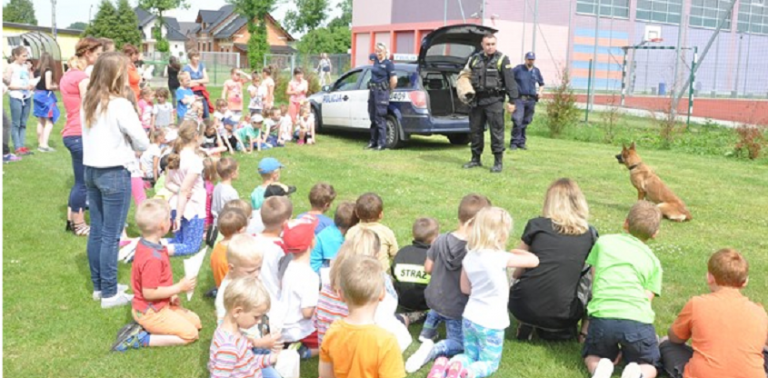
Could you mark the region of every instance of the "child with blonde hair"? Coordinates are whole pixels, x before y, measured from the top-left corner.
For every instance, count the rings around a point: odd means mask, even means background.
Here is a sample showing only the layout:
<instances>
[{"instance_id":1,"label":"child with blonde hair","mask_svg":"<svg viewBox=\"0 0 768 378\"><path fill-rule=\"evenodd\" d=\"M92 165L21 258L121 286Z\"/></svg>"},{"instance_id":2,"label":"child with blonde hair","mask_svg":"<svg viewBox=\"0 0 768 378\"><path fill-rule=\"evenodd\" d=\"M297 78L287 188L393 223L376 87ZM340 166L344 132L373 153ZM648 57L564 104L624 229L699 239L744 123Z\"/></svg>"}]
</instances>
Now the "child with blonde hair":
<instances>
[{"instance_id":1,"label":"child with blonde hair","mask_svg":"<svg viewBox=\"0 0 768 378\"><path fill-rule=\"evenodd\" d=\"M274 365L280 352L279 345L275 345L269 354L255 354L252 350L252 343L241 330L256 328L262 320L262 316L270 309L271 301L266 291L255 276L244 276L232 280L223 296L222 302L226 313L214 334L210 349L208 368L212 378L241 376L272 377L276 375L268 375L267 368Z\"/></svg>"},{"instance_id":2,"label":"child with blonde hair","mask_svg":"<svg viewBox=\"0 0 768 378\"><path fill-rule=\"evenodd\" d=\"M140 119L143 127L147 133L154 130L152 119L152 111L153 107L154 91L149 87L145 87L140 90L138 103L137 103L139 114Z\"/></svg>"},{"instance_id":3,"label":"child with blonde hair","mask_svg":"<svg viewBox=\"0 0 768 378\"><path fill-rule=\"evenodd\" d=\"M132 301L132 315L135 322L123 328L118 334L118 341L112 346L112 351L125 351L131 348L184 345L198 340L198 330L202 328L199 317L194 313L181 307L179 294L192 290L196 285L196 278L183 278L175 285L166 247L159 242L170 229L170 209L167 202L159 199L151 199L143 202L136 211L136 222L142 236L137 246L131 274L134 294Z\"/></svg>"},{"instance_id":4,"label":"child with blonde hair","mask_svg":"<svg viewBox=\"0 0 768 378\"><path fill-rule=\"evenodd\" d=\"M172 103L168 101L171 96L167 88L160 88L155 91L155 97L157 101L152 108L152 120L151 120L153 128L158 129L164 129L176 124L174 117L175 116L174 107Z\"/></svg>"},{"instance_id":5,"label":"child with blonde hair","mask_svg":"<svg viewBox=\"0 0 768 378\"><path fill-rule=\"evenodd\" d=\"M230 72L232 77L229 80L225 81L222 92L222 99L226 99L228 110L232 112L233 116L239 119L241 117L243 108L243 83L247 80L251 80L251 76L237 68L232 68Z\"/></svg>"},{"instance_id":6,"label":"child with blonde hair","mask_svg":"<svg viewBox=\"0 0 768 378\"><path fill-rule=\"evenodd\" d=\"M471 228L467 244L468 256L464 257L460 283L462 292L470 296L463 313L464 353L454 356L449 366L447 358L441 357L435 362L429 377L440 376L444 371L450 376L460 376L470 378L486 377L497 371L502 355L505 330L510 324L507 308L509 283L506 268L532 268L538 266L539 260L535 255L523 250L513 250L509 253L505 251L512 225L512 218L506 210L498 207L487 207L479 211L472 221Z\"/></svg>"},{"instance_id":7,"label":"child with blonde hair","mask_svg":"<svg viewBox=\"0 0 768 378\"><path fill-rule=\"evenodd\" d=\"M297 121L297 125L298 125L295 137L298 139L298 144L300 145L307 144L315 144L315 119L310 107L308 100L304 100L302 103Z\"/></svg>"},{"instance_id":8,"label":"child with blonde hair","mask_svg":"<svg viewBox=\"0 0 768 378\"><path fill-rule=\"evenodd\" d=\"M160 147L166 143L164 128L157 128L150 133L150 144L147 150L141 154L140 163L141 170L143 173L143 178L150 181L153 185L159 177L160 171L160 160L163 154L164 148Z\"/></svg>"},{"instance_id":9,"label":"child with blonde hair","mask_svg":"<svg viewBox=\"0 0 768 378\"><path fill-rule=\"evenodd\" d=\"M251 76L252 84L248 86L247 90L250 96L250 101L248 107L250 116L257 114L262 114L264 106L264 101L267 94L266 92L267 88L261 84L261 78L258 72L254 71Z\"/></svg>"}]
</instances>

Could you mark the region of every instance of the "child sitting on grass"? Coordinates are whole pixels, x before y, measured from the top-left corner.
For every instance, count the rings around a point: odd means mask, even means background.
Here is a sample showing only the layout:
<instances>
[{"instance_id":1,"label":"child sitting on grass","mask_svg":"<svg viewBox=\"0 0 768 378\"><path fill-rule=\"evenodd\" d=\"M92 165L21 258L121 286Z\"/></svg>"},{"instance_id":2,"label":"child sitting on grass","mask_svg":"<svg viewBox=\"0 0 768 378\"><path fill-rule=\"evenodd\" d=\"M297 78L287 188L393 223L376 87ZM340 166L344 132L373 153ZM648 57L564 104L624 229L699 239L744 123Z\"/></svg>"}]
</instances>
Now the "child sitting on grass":
<instances>
[{"instance_id":1,"label":"child sitting on grass","mask_svg":"<svg viewBox=\"0 0 768 378\"><path fill-rule=\"evenodd\" d=\"M304 100L302 103L299 115L297 119L297 129L295 133L294 138L298 140L298 145L309 144L311 145L316 143L315 124L315 118L311 111L311 109L308 101Z\"/></svg>"},{"instance_id":2,"label":"child sitting on grass","mask_svg":"<svg viewBox=\"0 0 768 378\"><path fill-rule=\"evenodd\" d=\"M286 252L293 255L280 282L280 306L286 315L279 317L284 320L282 331L283 341L287 343L302 343L298 351L301 359L308 359L317 355L319 346L317 331L313 325L312 318L317 304L320 284L319 277L312 270L309 264L309 255L314 245L314 229L317 223L316 219L308 217L289 221L284 227L282 236Z\"/></svg>"},{"instance_id":3,"label":"child sitting on grass","mask_svg":"<svg viewBox=\"0 0 768 378\"><path fill-rule=\"evenodd\" d=\"M718 378L735 376L735 370L738 370L738 376L746 378L763 378L768 374L765 344L768 333L768 317L762 305L751 301L740 292L748 283L749 265L745 258L734 249L726 248L718 251L711 256L708 262L707 282L711 293L693 297L686 304L668 331L668 337L661 341L660 348L664 369L671 378ZM685 345L688 338L692 341L691 346Z\"/></svg>"},{"instance_id":4,"label":"child sitting on grass","mask_svg":"<svg viewBox=\"0 0 768 378\"><path fill-rule=\"evenodd\" d=\"M223 238L222 240L216 243L210 257L210 264L216 287L219 288L223 279L229 271L229 265L226 257L228 245L234 236L242 233L246 230L247 224L247 218L242 212L232 209L228 209L223 211L218 219L218 229Z\"/></svg>"},{"instance_id":5,"label":"child sitting on grass","mask_svg":"<svg viewBox=\"0 0 768 378\"><path fill-rule=\"evenodd\" d=\"M441 356L451 357L463 351L462 315L469 297L461 291L460 282L462 264L467 252L466 246L470 228L470 222L480 210L492 204L487 197L477 194L469 194L462 198L458 210L458 227L455 231L438 236L430 246L424 266L426 273L432 275L424 293L427 304L430 309L425 320L419 339L423 345L406 361L406 372L411 373L418 371L424 364ZM445 323L446 339L436 342L439 323Z\"/></svg>"},{"instance_id":6,"label":"child sitting on grass","mask_svg":"<svg viewBox=\"0 0 768 378\"><path fill-rule=\"evenodd\" d=\"M293 206L290 200L284 196L272 196L265 200L262 207L259 211L260 215L260 219L263 223L263 231L255 236L255 244L259 250L263 252L263 261L261 278L271 297L277 302L280 296L279 262L285 255L285 245L281 236L284 227L291 218L293 210Z\"/></svg>"},{"instance_id":7,"label":"child sitting on grass","mask_svg":"<svg viewBox=\"0 0 768 378\"><path fill-rule=\"evenodd\" d=\"M400 307L408 311L421 312L429 310L424 293L430 280L429 274L423 269L427 258L427 252L433 242L439 234L439 223L433 218L419 218L414 223L412 228L413 240L412 244L399 250L394 259L391 272L394 280L394 286L398 293Z\"/></svg>"},{"instance_id":8,"label":"child sitting on grass","mask_svg":"<svg viewBox=\"0 0 768 378\"><path fill-rule=\"evenodd\" d=\"M309 198L311 209L307 212L299 214L298 218L301 218L307 215L313 216L318 219L318 224L314 234L319 234L322 230L329 226L333 225L333 220L324 214L330 209L330 208L336 197L336 192L332 185L324 182L321 182L314 185L310 191Z\"/></svg>"},{"instance_id":9,"label":"child sitting on grass","mask_svg":"<svg viewBox=\"0 0 768 378\"><path fill-rule=\"evenodd\" d=\"M159 199L150 199L142 202L136 212L136 222L142 236L136 248L131 277L134 294L132 301L132 316L135 321L122 329L118 334L118 338L111 350L123 352L131 348L184 345L198 340L198 330L202 328L199 317L194 313L182 307L178 295L194 289L196 285L196 278L183 278L177 283L173 284L173 275L166 247L159 242L171 228L169 203Z\"/></svg>"},{"instance_id":10,"label":"child sitting on grass","mask_svg":"<svg viewBox=\"0 0 768 378\"><path fill-rule=\"evenodd\" d=\"M608 378L613 374L614 364L620 354L627 364L622 374L622 378L656 378L660 360L657 335L653 325L655 316L652 306L652 299L661 294L662 280L661 264L646 243L658 233L661 217L660 209L649 201L639 201L630 210L623 226L629 233L600 236L591 251L586 261L594 271L594 282L591 299L588 305L589 321L588 332L582 353L586 367L594 378Z\"/></svg>"},{"instance_id":11,"label":"child sitting on grass","mask_svg":"<svg viewBox=\"0 0 768 378\"><path fill-rule=\"evenodd\" d=\"M460 285L463 293L470 296L463 313L462 327L464 334L464 353L454 356L446 372L447 358L441 356L435 363L429 377L439 377L442 371L453 377L479 378L489 376L497 371L502 357L505 330L510 324L507 304L509 297L509 283L507 273L507 268L533 268L539 265L539 258L526 250L513 250L509 253L505 251L512 225L512 218L506 210L496 207L491 207L480 210L472 221L471 231L467 243L467 254L463 262Z\"/></svg>"},{"instance_id":12,"label":"child sitting on grass","mask_svg":"<svg viewBox=\"0 0 768 378\"><path fill-rule=\"evenodd\" d=\"M276 364L281 349L277 343L269 354L254 354L252 341L241 330L257 328L263 315L270 309L270 298L256 277L250 276L244 276L232 280L223 296L222 301L226 314L217 328L212 339L209 356L208 369L212 378L236 377L280 377L274 372L270 373L266 370Z\"/></svg>"},{"instance_id":13,"label":"child sitting on grass","mask_svg":"<svg viewBox=\"0 0 768 378\"><path fill-rule=\"evenodd\" d=\"M324 229L316 235L316 245L311 254L310 259L310 264L313 270L319 273L321 269L330 267L330 261L335 258L338 251L344 241L347 231L359 221L354 214L354 203L346 201L341 203L337 206L334 218L334 223Z\"/></svg>"},{"instance_id":14,"label":"child sitting on grass","mask_svg":"<svg viewBox=\"0 0 768 378\"><path fill-rule=\"evenodd\" d=\"M394 258L398 249L397 241L392 230L380 222L384 216L382 199L377 194L368 192L357 198L355 209L355 213L360 222L348 230L347 237L352 237L362 229L369 229L375 232L380 239L381 247L377 257L381 263L384 271L389 272L391 264L391 258Z\"/></svg>"},{"instance_id":15,"label":"child sitting on grass","mask_svg":"<svg viewBox=\"0 0 768 378\"><path fill-rule=\"evenodd\" d=\"M265 193L268 187L273 184L279 183L280 179L281 170L283 166L276 158L263 158L258 165L258 172L262 179L262 183L253 190L250 197L252 206L255 211L260 209L265 197ZM291 193L295 191L295 186L291 192Z\"/></svg>"},{"instance_id":16,"label":"child sitting on grass","mask_svg":"<svg viewBox=\"0 0 768 378\"><path fill-rule=\"evenodd\" d=\"M320 350L319 378L338 378L357 377L356 372L373 372L369 375L384 378L405 378L403 361L396 338L389 332L375 324L374 320L377 307L384 296L384 276L380 274L380 264L375 258L367 256L351 256L339 266L341 295L349 310L349 316L333 323L327 334Z\"/></svg>"}]
</instances>

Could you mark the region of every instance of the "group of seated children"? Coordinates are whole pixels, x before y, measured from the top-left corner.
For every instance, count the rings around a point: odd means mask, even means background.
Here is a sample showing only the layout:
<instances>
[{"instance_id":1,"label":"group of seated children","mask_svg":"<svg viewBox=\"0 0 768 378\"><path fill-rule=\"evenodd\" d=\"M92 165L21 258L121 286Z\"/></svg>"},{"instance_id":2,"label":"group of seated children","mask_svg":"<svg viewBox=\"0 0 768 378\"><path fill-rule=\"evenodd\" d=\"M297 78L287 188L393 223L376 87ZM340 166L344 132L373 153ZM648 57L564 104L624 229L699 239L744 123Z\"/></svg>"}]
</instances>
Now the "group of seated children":
<instances>
[{"instance_id":1,"label":"group of seated children","mask_svg":"<svg viewBox=\"0 0 768 378\"><path fill-rule=\"evenodd\" d=\"M280 183L281 164L273 158L262 159L258 167L263 181L250 195L250 204L240 199L231 182L238 177L238 164L233 158L223 158L217 168L221 181L213 190L212 211L219 236L210 259L217 290L215 304L218 323L210 349L209 369L213 377L236 373L258 372L265 377L279 377L274 366L282 348L294 348L303 360L320 355L319 377L354 377L353 371L378 371L381 377L403 377L433 360L429 378L487 377L499 369L507 329L510 325L508 268L536 269L540 259L532 252L506 248L513 225L511 215L480 194L467 194L459 203L456 230L440 234L437 220L419 217L413 225L413 244L400 250L393 232L383 224L383 200L374 193L363 193L355 203L341 202L332 220L325 216L337 195L331 184L317 183L310 192L311 210L294 219L290 193L296 190ZM627 233L598 237L587 259L594 276L582 357L593 378L609 378L620 361L624 364L622 378L655 378L662 369L675 378L732 377L735 366L741 377L763 378L768 319L763 308L739 293L748 281L748 266L744 257L731 248L718 251L709 259L707 281L712 293L690 299L660 344L655 330L652 300L662 292L662 266L645 242L657 235L662 215L654 204L641 200L631 208L623 226ZM159 200L146 200L137 210L136 219L143 236L136 249L132 274L134 323L121 329L114 350L189 343L197 339L201 325L198 316L182 308L177 295L195 288L195 279L184 279L174 285L166 247L159 241L171 227L169 204ZM407 327L426 313L419 339L421 346L404 364L403 353L412 341ZM440 324L445 323L445 339L438 341ZM398 307L413 313L397 314Z\"/></svg>"}]
</instances>

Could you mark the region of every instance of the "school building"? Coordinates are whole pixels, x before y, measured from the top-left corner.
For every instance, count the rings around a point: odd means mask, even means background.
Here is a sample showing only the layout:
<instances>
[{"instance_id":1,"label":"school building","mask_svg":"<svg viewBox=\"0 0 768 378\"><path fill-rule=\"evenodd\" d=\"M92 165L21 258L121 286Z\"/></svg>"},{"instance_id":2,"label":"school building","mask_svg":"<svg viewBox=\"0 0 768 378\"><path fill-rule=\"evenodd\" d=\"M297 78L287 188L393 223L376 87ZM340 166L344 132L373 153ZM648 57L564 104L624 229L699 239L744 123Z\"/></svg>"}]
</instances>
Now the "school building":
<instances>
[{"instance_id":1,"label":"school building","mask_svg":"<svg viewBox=\"0 0 768 378\"><path fill-rule=\"evenodd\" d=\"M614 91L620 89L624 57L623 46L634 46L656 37L664 41L644 43L656 50L639 50L628 59L631 74L629 84L633 91L649 92L671 86L674 79L675 51L657 48L677 46L679 32L681 45L692 49L683 51L684 59L678 64L679 78L686 78L693 56L693 46L697 47L700 55L722 18L725 24L698 71L694 86L702 94L729 94L735 92L760 97L768 96L768 72L760 67L768 57L768 0L418 0L354 0L352 31L352 66L366 64L375 43L382 42L390 46L391 53L418 54L421 38L432 30L446 25L466 23L480 24L498 29L498 48L515 63L522 62L524 53L531 50L535 37L537 61L548 85L557 84L563 68L569 67L574 88L587 88L590 60L595 59L595 89ZM737 2L730 14L731 1Z\"/></svg>"}]
</instances>

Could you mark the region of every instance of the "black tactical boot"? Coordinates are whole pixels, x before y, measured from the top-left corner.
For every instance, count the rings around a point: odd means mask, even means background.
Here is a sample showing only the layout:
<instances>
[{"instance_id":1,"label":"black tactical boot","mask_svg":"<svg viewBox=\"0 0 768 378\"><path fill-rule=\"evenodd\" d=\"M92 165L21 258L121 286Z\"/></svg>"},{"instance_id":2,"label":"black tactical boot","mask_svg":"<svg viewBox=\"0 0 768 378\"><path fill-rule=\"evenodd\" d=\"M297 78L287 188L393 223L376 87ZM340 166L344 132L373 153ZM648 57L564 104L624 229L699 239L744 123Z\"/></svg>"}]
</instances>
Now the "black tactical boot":
<instances>
[{"instance_id":1,"label":"black tactical boot","mask_svg":"<svg viewBox=\"0 0 768 378\"><path fill-rule=\"evenodd\" d=\"M477 167L482 167L481 161L479 156L477 156L473 155L471 160L463 165L462 168L467 169L469 169Z\"/></svg>"},{"instance_id":2,"label":"black tactical boot","mask_svg":"<svg viewBox=\"0 0 768 378\"><path fill-rule=\"evenodd\" d=\"M491 173L499 173L502 171L503 165L503 161L502 163L503 158L503 154L495 154L494 157L494 164L492 168L490 170Z\"/></svg>"}]
</instances>

